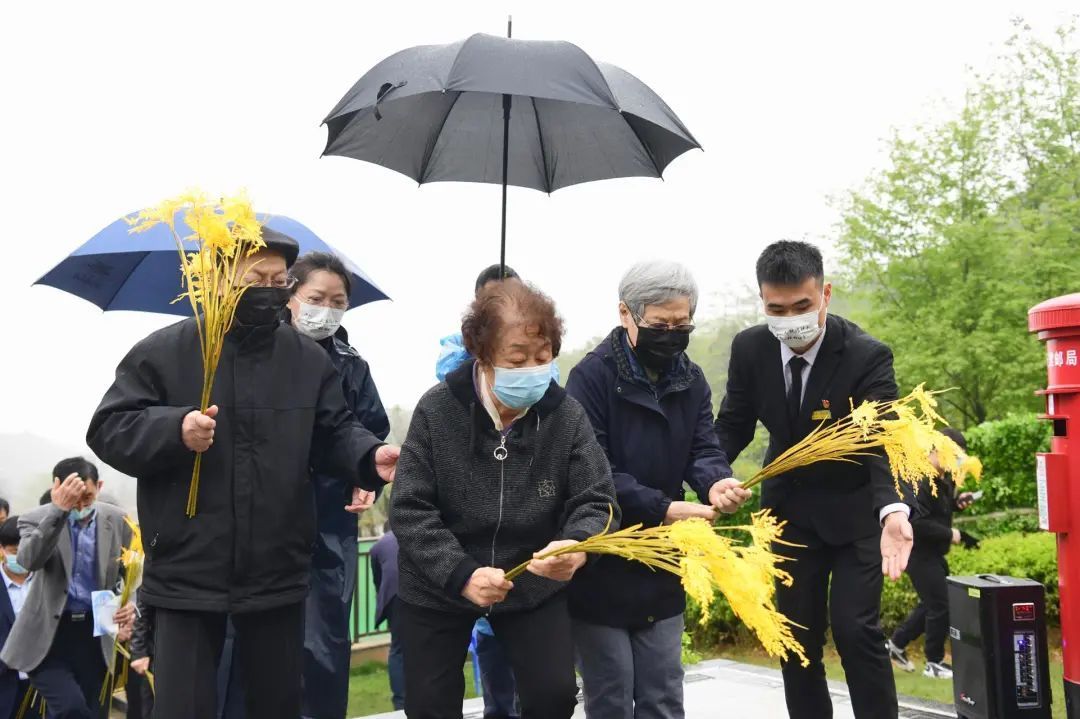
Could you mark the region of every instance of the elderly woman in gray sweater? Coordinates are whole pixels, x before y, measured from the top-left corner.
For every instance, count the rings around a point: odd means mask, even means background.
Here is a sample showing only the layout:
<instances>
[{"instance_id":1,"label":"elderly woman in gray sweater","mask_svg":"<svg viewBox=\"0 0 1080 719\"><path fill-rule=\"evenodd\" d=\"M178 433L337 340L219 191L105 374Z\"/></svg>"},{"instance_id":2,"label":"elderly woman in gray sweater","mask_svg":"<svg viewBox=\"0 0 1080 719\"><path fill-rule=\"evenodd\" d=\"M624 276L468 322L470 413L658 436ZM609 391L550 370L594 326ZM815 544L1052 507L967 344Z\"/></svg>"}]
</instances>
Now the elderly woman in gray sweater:
<instances>
[{"instance_id":1,"label":"elderly woman in gray sweater","mask_svg":"<svg viewBox=\"0 0 1080 719\"><path fill-rule=\"evenodd\" d=\"M552 380L553 362L561 346L563 326L549 297L513 278L490 286L479 294L463 321L464 344L475 359L462 366L420 399L403 448L392 496L391 523L400 545L400 599L405 653L406 713L410 718L460 717L464 688L462 669L474 620L486 613L514 668L523 717L570 718L576 701L573 647L564 587L586 560L581 552L539 561L533 556L602 532L612 511L618 516L610 468L582 407ZM503 572L531 558L529 570L511 583Z\"/></svg>"}]
</instances>

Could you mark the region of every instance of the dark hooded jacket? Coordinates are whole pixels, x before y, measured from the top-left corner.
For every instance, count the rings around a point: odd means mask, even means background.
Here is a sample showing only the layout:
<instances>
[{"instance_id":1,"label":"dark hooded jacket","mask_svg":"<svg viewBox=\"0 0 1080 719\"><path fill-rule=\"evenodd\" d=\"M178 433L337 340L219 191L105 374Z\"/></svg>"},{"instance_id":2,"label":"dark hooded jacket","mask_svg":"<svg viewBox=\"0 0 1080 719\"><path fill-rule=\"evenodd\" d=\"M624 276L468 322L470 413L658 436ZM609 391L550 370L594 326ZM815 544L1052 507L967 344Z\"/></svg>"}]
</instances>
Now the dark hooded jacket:
<instances>
[{"instance_id":1,"label":"dark hooded jacket","mask_svg":"<svg viewBox=\"0 0 1080 719\"><path fill-rule=\"evenodd\" d=\"M442 611L481 611L460 594L476 569L491 566L509 571L558 538L580 540L602 532L610 520L614 530L619 519L609 465L581 406L553 381L542 399L503 434L499 432L478 397L474 384L474 359L449 374L445 382L428 391L417 405L402 452L392 496L391 524L399 545L399 598L408 603ZM532 610L566 585L527 572L519 577L505 601L492 608L493 613ZM506 449L503 462L495 458L500 445Z\"/></svg>"},{"instance_id":2,"label":"dark hooded jacket","mask_svg":"<svg viewBox=\"0 0 1080 719\"><path fill-rule=\"evenodd\" d=\"M351 649L350 623L353 597L357 587L358 553L357 549L358 529L357 515L347 511L344 506L351 501L352 483L349 478L315 471L313 477L317 524L317 535L313 554L310 593L306 601L303 717L346 717ZM334 335L318 341L339 373L347 406L361 424L380 439L385 439L389 432L389 422L366 361L349 344L344 327Z\"/></svg>"},{"instance_id":3,"label":"dark hooded jacket","mask_svg":"<svg viewBox=\"0 0 1080 719\"><path fill-rule=\"evenodd\" d=\"M709 503L708 493L715 482L733 474L713 429L711 392L702 370L681 352L655 383L648 378L629 346L625 329L620 327L584 358L569 374L566 391L583 405L602 448L610 461L624 527L640 523L648 527L661 525L671 502L684 499L684 484L694 490L702 502ZM683 612L686 598L679 577L669 573L654 571L641 563L605 556L576 574L570 588L570 612L576 617L592 623L637 629Z\"/></svg>"},{"instance_id":4,"label":"dark hooded jacket","mask_svg":"<svg viewBox=\"0 0 1080 719\"><path fill-rule=\"evenodd\" d=\"M374 451L382 442L358 423L345 403L339 375L323 348L285 323L231 329L224 344L210 401L219 407L214 443L203 455L196 516L190 519L184 515L195 455L184 446L180 430L184 416L197 408L202 382L199 339L194 318L157 331L139 343L124 358L88 429L87 444L109 465L138 479L138 508L147 560L141 596L151 606L180 610L220 612L259 611L302 601L307 593L315 525L310 468L348 478L369 490L382 486L374 467Z\"/></svg>"},{"instance_id":5,"label":"dark hooded jacket","mask_svg":"<svg viewBox=\"0 0 1080 719\"><path fill-rule=\"evenodd\" d=\"M952 473L947 473L934 479L935 486L932 492L929 481L921 483L917 495L918 511L914 513L911 521L914 539L913 554L945 556L952 549L952 520L957 500L957 490Z\"/></svg>"}]
</instances>

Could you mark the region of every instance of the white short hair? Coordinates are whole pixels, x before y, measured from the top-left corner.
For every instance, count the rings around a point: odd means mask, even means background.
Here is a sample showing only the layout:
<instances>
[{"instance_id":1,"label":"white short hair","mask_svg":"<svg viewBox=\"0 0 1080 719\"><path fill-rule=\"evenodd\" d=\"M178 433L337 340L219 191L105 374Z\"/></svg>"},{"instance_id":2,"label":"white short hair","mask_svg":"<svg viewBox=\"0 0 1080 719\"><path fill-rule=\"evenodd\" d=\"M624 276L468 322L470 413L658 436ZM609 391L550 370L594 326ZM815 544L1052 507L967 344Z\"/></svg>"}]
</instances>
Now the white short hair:
<instances>
[{"instance_id":1,"label":"white short hair","mask_svg":"<svg viewBox=\"0 0 1080 719\"><path fill-rule=\"evenodd\" d=\"M698 301L698 289L697 284L690 270L681 263L664 260L653 260L639 263L630 268L623 277L619 286L619 297L633 313L640 317L644 315L646 306L663 304L679 298L687 298L690 303L691 317L695 314Z\"/></svg>"}]
</instances>

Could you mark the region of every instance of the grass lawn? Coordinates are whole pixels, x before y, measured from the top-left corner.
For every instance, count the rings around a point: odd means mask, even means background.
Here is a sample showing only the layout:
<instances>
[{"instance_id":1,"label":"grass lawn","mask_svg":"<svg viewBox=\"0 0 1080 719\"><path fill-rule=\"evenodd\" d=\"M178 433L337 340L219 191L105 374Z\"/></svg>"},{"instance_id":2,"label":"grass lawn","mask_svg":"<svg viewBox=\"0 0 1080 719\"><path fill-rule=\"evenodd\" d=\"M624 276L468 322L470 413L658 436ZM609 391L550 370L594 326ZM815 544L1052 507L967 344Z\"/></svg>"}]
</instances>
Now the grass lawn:
<instances>
[{"instance_id":1,"label":"grass lawn","mask_svg":"<svg viewBox=\"0 0 1080 719\"><path fill-rule=\"evenodd\" d=\"M916 671L912 673L905 672L894 666L894 673L898 694L953 705L953 687L951 681L926 678L922 674L925 663L921 640L914 643L907 648L908 656L916 665ZM1048 640L1050 651L1050 680L1053 699L1053 718L1065 719L1063 688L1063 671L1061 659L1059 631L1053 630ZM717 654L717 658L729 659L746 663L779 668L779 663L766 655L758 646L724 646ZM835 648L831 644L826 648L825 659L827 675L830 680L844 681L844 672Z\"/></svg>"},{"instance_id":2,"label":"grass lawn","mask_svg":"<svg viewBox=\"0 0 1080 719\"><path fill-rule=\"evenodd\" d=\"M381 662L370 662L351 670L350 677L349 701L347 717L356 717L393 711L386 664ZM471 662L465 665L464 671L466 698L475 698L472 666Z\"/></svg>"}]
</instances>

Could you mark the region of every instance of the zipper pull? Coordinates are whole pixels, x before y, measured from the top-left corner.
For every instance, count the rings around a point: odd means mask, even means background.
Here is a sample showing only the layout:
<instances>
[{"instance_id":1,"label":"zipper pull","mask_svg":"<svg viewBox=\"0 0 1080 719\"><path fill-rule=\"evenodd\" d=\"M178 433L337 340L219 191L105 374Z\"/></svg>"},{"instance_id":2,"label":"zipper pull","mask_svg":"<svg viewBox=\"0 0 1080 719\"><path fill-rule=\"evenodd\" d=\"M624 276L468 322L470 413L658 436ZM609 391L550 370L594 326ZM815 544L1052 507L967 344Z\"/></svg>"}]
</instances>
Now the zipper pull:
<instances>
[{"instance_id":1,"label":"zipper pull","mask_svg":"<svg viewBox=\"0 0 1080 719\"><path fill-rule=\"evenodd\" d=\"M498 461L502 462L508 457L508 451L506 447L506 436L502 434L500 446L495 448L494 453L494 458Z\"/></svg>"}]
</instances>

